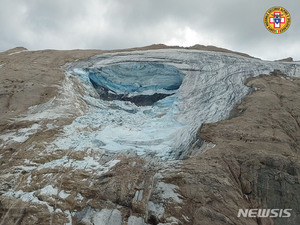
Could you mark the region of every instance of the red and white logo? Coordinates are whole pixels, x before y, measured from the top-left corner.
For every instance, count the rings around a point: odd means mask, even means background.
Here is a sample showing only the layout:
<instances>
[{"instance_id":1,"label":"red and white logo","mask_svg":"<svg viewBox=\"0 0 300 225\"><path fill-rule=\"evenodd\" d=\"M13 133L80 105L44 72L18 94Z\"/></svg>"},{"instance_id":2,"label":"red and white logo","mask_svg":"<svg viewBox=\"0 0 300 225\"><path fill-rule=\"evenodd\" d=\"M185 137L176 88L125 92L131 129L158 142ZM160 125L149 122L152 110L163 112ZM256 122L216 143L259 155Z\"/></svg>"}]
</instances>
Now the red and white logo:
<instances>
[{"instance_id":1,"label":"red and white logo","mask_svg":"<svg viewBox=\"0 0 300 225\"><path fill-rule=\"evenodd\" d=\"M286 23L285 22L285 17L279 12L273 12L275 13L271 16L273 17L269 17L269 23L274 25L274 28L276 28L280 29L282 24Z\"/></svg>"}]
</instances>

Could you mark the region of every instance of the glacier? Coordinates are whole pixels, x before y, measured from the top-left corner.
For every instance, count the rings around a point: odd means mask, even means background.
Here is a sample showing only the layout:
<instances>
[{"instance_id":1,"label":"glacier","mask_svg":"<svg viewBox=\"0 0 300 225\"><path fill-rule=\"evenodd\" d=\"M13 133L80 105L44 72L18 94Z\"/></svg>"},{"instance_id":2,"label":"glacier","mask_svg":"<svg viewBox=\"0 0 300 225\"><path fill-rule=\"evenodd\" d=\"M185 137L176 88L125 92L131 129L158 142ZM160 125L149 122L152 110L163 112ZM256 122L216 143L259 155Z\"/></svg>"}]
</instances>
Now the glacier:
<instances>
[{"instance_id":1,"label":"glacier","mask_svg":"<svg viewBox=\"0 0 300 225\"><path fill-rule=\"evenodd\" d=\"M63 68L68 76L76 77L84 88L84 93L75 93L88 104L88 111L83 115L78 117L69 125L64 128L64 133L53 142L54 148L82 150L97 149L105 153L121 153L156 156L165 159L178 159L183 157L184 153L196 140L196 133L203 123L216 122L227 118L233 106L252 90L243 84L246 78L270 73L276 69L290 76L300 76L300 66L296 63L292 63L265 61L258 59L245 57L229 53L211 52L196 50L174 49L153 50L129 52L107 53L95 56L85 61L78 61L67 64ZM147 104L140 103L147 100Z\"/></svg>"}]
</instances>

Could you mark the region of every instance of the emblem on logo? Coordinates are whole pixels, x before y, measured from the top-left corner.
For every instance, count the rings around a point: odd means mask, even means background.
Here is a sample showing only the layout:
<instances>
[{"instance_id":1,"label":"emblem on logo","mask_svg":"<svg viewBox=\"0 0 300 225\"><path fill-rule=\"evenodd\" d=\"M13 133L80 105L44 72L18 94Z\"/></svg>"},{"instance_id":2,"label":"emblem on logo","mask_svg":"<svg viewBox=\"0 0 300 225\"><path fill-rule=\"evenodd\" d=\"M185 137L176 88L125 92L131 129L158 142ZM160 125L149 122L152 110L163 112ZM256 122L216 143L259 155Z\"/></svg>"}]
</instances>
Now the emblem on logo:
<instances>
[{"instance_id":1,"label":"emblem on logo","mask_svg":"<svg viewBox=\"0 0 300 225\"><path fill-rule=\"evenodd\" d=\"M289 13L285 8L281 7L272 7L265 13L264 20L265 27L271 32L274 33L282 33L286 31L289 27L291 22L291 17Z\"/></svg>"}]
</instances>

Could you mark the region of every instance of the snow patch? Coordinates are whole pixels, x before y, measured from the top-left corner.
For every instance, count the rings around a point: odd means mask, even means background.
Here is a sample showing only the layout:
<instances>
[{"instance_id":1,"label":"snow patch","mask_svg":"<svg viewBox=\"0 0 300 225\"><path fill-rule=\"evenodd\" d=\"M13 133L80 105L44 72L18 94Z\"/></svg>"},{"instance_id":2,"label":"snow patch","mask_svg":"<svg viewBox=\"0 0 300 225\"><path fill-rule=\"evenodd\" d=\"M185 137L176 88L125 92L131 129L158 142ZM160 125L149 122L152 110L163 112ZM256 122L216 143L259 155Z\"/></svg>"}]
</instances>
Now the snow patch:
<instances>
[{"instance_id":1,"label":"snow patch","mask_svg":"<svg viewBox=\"0 0 300 225\"><path fill-rule=\"evenodd\" d=\"M69 210L65 210L64 213L66 214L69 221L68 223L65 223L65 225L72 225L73 224L72 221L72 215Z\"/></svg>"},{"instance_id":2,"label":"snow patch","mask_svg":"<svg viewBox=\"0 0 300 225\"><path fill-rule=\"evenodd\" d=\"M37 203L38 204L42 205L46 205L49 211L49 213L52 213L53 211L53 207L50 206L47 202L43 201L40 200L36 197L34 192L24 192L21 190L18 191L10 190L9 191L3 194L3 196L8 197L14 198L18 198L25 202Z\"/></svg>"},{"instance_id":3,"label":"snow patch","mask_svg":"<svg viewBox=\"0 0 300 225\"><path fill-rule=\"evenodd\" d=\"M143 218L134 216L130 216L128 220L128 223L126 224L131 225L147 225L144 220Z\"/></svg>"},{"instance_id":4,"label":"snow patch","mask_svg":"<svg viewBox=\"0 0 300 225\"><path fill-rule=\"evenodd\" d=\"M65 192L64 190L58 191L58 188L52 186L52 185L48 185L46 186L40 190L40 194L46 196L52 197L53 196L57 196L57 195L62 199L64 199L70 196L70 194Z\"/></svg>"},{"instance_id":5,"label":"snow patch","mask_svg":"<svg viewBox=\"0 0 300 225\"><path fill-rule=\"evenodd\" d=\"M30 174L27 179L26 181L27 185L31 185L30 184L32 180L32 175Z\"/></svg>"},{"instance_id":6,"label":"snow patch","mask_svg":"<svg viewBox=\"0 0 300 225\"><path fill-rule=\"evenodd\" d=\"M22 129L12 131L5 134L0 135L0 140L1 138L3 142L4 143L0 144L0 147L2 147L8 144L12 144L14 142L22 143L26 141L32 135L36 134L38 131L40 127L40 125L36 123L34 123L31 127L25 128L20 128Z\"/></svg>"},{"instance_id":7,"label":"snow patch","mask_svg":"<svg viewBox=\"0 0 300 225\"><path fill-rule=\"evenodd\" d=\"M85 157L83 158L85 159L76 161L77 160L70 159L66 156L63 156L65 157L55 160L51 161L41 165L36 168L39 170L47 168L64 167L66 168L71 167L77 170L81 169L83 170L92 171L96 171L100 175L107 172L119 162L121 161L119 160L112 160L103 165L101 164L93 158L91 157Z\"/></svg>"},{"instance_id":8,"label":"snow patch","mask_svg":"<svg viewBox=\"0 0 300 225\"><path fill-rule=\"evenodd\" d=\"M82 201L84 198L79 192L75 197L74 199L77 201Z\"/></svg>"},{"instance_id":9,"label":"snow patch","mask_svg":"<svg viewBox=\"0 0 300 225\"><path fill-rule=\"evenodd\" d=\"M169 223L171 223L171 225L174 223L174 225L177 224L181 223L180 220L176 219L178 218L173 217L169 217L165 220Z\"/></svg>"},{"instance_id":10,"label":"snow patch","mask_svg":"<svg viewBox=\"0 0 300 225\"><path fill-rule=\"evenodd\" d=\"M184 215L182 215L183 219L188 222L190 222L191 221L189 217Z\"/></svg>"},{"instance_id":11,"label":"snow patch","mask_svg":"<svg viewBox=\"0 0 300 225\"><path fill-rule=\"evenodd\" d=\"M62 199L65 199L69 197L70 195L71 194L64 192L66 191L61 190L59 193L59 197Z\"/></svg>"},{"instance_id":12,"label":"snow patch","mask_svg":"<svg viewBox=\"0 0 300 225\"><path fill-rule=\"evenodd\" d=\"M52 125L54 124L46 124L47 129L50 130L55 128L56 127Z\"/></svg>"},{"instance_id":13,"label":"snow patch","mask_svg":"<svg viewBox=\"0 0 300 225\"><path fill-rule=\"evenodd\" d=\"M14 166L14 171L18 170L19 171L23 171L27 172L27 173L32 171L33 170L37 168L36 166L16 166L15 168Z\"/></svg>"},{"instance_id":14,"label":"snow patch","mask_svg":"<svg viewBox=\"0 0 300 225\"><path fill-rule=\"evenodd\" d=\"M58 189L53 187L52 185L48 185L46 186L40 190L40 194L46 196L54 196L52 195L56 196L58 192Z\"/></svg>"},{"instance_id":15,"label":"snow patch","mask_svg":"<svg viewBox=\"0 0 300 225\"><path fill-rule=\"evenodd\" d=\"M175 189L179 189L179 187L175 185L171 184L167 184L162 182L158 182L155 188L159 193L161 198L166 200L171 199L176 202L179 203L183 202L182 201L178 196L179 195L175 193Z\"/></svg>"},{"instance_id":16,"label":"snow patch","mask_svg":"<svg viewBox=\"0 0 300 225\"><path fill-rule=\"evenodd\" d=\"M163 216L164 212L164 208L162 204L157 204L151 201L148 201L147 206L148 214L153 215L158 218L161 218Z\"/></svg>"},{"instance_id":17,"label":"snow patch","mask_svg":"<svg viewBox=\"0 0 300 225\"><path fill-rule=\"evenodd\" d=\"M20 53L28 51L29 50L21 50L23 51L19 51L8 54L8 56L15 55L16 54L20 54Z\"/></svg>"},{"instance_id":18,"label":"snow patch","mask_svg":"<svg viewBox=\"0 0 300 225\"><path fill-rule=\"evenodd\" d=\"M88 225L94 225L92 224L103 225L111 224L118 225L122 225L123 223L123 219L122 215L120 211L116 209L106 209L100 210L89 208L87 208L81 212L75 214L78 220Z\"/></svg>"}]
</instances>

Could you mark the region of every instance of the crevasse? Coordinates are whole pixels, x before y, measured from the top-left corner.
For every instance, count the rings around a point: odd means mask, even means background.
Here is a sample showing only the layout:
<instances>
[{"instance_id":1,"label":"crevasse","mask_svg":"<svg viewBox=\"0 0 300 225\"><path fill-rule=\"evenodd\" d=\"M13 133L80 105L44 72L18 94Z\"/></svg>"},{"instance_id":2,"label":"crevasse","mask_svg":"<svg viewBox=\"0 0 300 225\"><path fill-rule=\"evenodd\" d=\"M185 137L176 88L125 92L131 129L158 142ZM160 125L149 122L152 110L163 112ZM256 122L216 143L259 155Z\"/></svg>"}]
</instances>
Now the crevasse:
<instances>
[{"instance_id":1,"label":"crevasse","mask_svg":"<svg viewBox=\"0 0 300 225\"><path fill-rule=\"evenodd\" d=\"M248 58L232 54L191 50L175 49L171 50L158 50L104 54L93 57L86 61L78 61L64 67L69 74L78 77L87 92L82 96L89 106L88 112L84 115L75 119L72 124L65 127L65 134L54 141L57 148L66 149L72 148L77 150L98 149L103 152L116 153L135 153L139 155L156 155L165 159L179 158L182 154L195 140L197 131L203 122L214 122L226 119L234 104L238 102L249 92L249 88L244 85L245 78L262 74L268 74L276 68L289 75L296 76L300 75L299 65L295 63L284 63L263 61L258 59Z\"/></svg>"}]
</instances>

